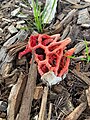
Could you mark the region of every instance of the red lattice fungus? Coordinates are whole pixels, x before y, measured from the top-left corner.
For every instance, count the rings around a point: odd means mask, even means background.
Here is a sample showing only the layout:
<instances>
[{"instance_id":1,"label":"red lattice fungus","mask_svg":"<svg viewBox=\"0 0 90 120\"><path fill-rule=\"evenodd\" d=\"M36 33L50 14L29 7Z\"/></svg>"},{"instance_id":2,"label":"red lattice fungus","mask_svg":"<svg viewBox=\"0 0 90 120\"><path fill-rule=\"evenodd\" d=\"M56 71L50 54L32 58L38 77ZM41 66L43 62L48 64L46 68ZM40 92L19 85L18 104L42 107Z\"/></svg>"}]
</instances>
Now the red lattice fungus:
<instances>
[{"instance_id":1,"label":"red lattice fungus","mask_svg":"<svg viewBox=\"0 0 90 120\"><path fill-rule=\"evenodd\" d=\"M60 77L64 75L64 74L68 72L69 62L70 64L70 58L67 56L71 56L73 54L74 50L74 48L71 49L65 52L65 49L67 45L71 42L71 39L69 38L67 38L61 41L59 40L61 35L57 34L51 36L44 34L39 34L37 35L31 35L25 50L24 51L19 53L19 59L24 55L30 52L31 54L33 49L35 56L35 61L37 62L38 66L38 72L39 72L41 76L45 73L49 71L53 71L54 72L56 76L60 76Z\"/></svg>"}]
</instances>

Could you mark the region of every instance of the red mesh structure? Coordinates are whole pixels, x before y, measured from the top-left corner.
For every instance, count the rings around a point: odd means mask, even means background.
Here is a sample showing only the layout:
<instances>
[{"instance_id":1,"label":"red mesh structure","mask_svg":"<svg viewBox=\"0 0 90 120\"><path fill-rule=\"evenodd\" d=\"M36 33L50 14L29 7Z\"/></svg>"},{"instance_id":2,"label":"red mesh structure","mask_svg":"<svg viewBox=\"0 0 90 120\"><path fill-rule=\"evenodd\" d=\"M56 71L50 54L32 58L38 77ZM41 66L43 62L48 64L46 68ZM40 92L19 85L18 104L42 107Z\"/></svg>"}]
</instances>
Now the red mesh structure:
<instances>
[{"instance_id":1,"label":"red mesh structure","mask_svg":"<svg viewBox=\"0 0 90 120\"><path fill-rule=\"evenodd\" d=\"M64 74L68 72L69 62L70 64L70 58L67 56L71 56L73 54L74 50L74 48L71 49L67 51L65 49L67 45L71 42L71 39L69 38L63 39L65 40L60 41L60 36L61 35L57 34L51 36L44 34L40 34L36 35L31 35L25 50L24 51L19 53L19 59L24 55L30 52L31 54L33 49L35 56L35 61L37 62L38 66L38 71L41 76L45 73L49 71L53 71L54 72L56 76L60 76L60 77L64 75Z\"/></svg>"}]
</instances>

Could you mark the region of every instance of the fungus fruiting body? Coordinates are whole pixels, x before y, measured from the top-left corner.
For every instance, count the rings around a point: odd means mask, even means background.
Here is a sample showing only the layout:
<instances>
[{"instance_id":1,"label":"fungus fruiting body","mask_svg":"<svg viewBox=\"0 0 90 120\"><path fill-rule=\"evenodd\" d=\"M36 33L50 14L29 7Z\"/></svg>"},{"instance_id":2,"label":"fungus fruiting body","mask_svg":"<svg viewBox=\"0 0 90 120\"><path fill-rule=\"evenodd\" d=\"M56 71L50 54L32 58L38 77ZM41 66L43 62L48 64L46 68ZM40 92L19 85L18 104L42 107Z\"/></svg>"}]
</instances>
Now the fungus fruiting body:
<instances>
[{"instance_id":1,"label":"fungus fruiting body","mask_svg":"<svg viewBox=\"0 0 90 120\"><path fill-rule=\"evenodd\" d=\"M65 40L60 41L60 36L61 35L57 34L51 36L44 34L40 34L36 35L31 35L29 39L28 43L25 50L24 51L19 53L19 59L24 55L30 52L31 54L33 50L35 55L35 60L37 63L38 67L38 71L41 76L50 71L53 71L56 76L61 77L66 73L68 72L69 62L70 64L70 58L67 56L71 56L73 54L74 50L74 48L71 49L66 51L66 49L65 51L67 45L71 42L71 39L69 38L63 39Z\"/></svg>"}]
</instances>

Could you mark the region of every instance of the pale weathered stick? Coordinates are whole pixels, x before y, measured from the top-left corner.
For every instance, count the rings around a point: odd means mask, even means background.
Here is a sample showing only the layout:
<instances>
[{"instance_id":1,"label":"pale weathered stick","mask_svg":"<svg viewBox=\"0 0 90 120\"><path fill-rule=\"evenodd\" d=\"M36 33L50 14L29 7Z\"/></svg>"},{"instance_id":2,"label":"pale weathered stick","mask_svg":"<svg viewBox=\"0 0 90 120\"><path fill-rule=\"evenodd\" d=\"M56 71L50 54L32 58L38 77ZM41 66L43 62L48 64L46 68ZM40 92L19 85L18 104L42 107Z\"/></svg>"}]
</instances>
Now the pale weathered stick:
<instances>
[{"instance_id":1,"label":"pale weathered stick","mask_svg":"<svg viewBox=\"0 0 90 120\"><path fill-rule=\"evenodd\" d=\"M89 87L86 91L87 100L89 108L90 108L90 85Z\"/></svg>"},{"instance_id":2,"label":"pale weathered stick","mask_svg":"<svg viewBox=\"0 0 90 120\"><path fill-rule=\"evenodd\" d=\"M37 72L37 68L35 62L34 64L34 60L32 60L32 63L29 70L28 78L26 86L22 100L22 102L19 113L17 120L30 120L30 115L32 103L33 98L34 94L34 90L36 86Z\"/></svg>"},{"instance_id":3,"label":"pale weathered stick","mask_svg":"<svg viewBox=\"0 0 90 120\"><path fill-rule=\"evenodd\" d=\"M52 108L52 103L50 103L49 109L48 116L47 120L51 120L51 116Z\"/></svg>"},{"instance_id":4,"label":"pale weathered stick","mask_svg":"<svg viewBox=\"0 0 90 120\"><path fill-rule=\"evenodd\" d=\"M64 120L77 120L81 114L86 108L87 104L86 102L82 102L79 106L74 109L74 111L69 114Z\"/></svg>"},{"instance_id":5,"label":"pale weathered stick","mask_svg":"<svg viewBox=\"0 0 90 120\"><path fill-rule=\"evenodd\" d=\"M22 95L25 87L26 81L26 76L22 73L21 73L16 84L12 87L8 100L7 116L7 120L15 120L15 117L18 111L19 107L21 103Z\"/></svg>"},{"instance_id":6,"label":"pale weathered stick","mask_svg":"<svg viewBox=\"0 0 90 120\"><path fill-rule=\"evenodd\" d=\"M44 89L44 93L43 93L41 106L39 115L39 119L37 120L44 120L45 112L47 100L48 92L48 87L45 87Z\"/></svg>"}]
</instances>

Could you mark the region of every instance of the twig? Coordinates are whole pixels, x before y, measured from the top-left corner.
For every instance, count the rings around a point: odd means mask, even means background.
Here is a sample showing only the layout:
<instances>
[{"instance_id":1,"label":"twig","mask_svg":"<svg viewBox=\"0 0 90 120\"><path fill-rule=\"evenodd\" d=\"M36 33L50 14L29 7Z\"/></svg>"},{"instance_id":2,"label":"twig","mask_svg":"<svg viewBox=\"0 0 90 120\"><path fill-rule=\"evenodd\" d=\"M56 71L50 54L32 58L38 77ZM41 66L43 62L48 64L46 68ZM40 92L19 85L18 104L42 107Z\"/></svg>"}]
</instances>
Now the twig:
<instances>
[{"instance_id":1,"label":"twig","mask_svg":"<svg viewBox=\"0 0 90 120\"><path fill-rule=\"evenodd\" d=\"M37 73L37 69L36 64L35 64L33 59L32 58L32 63L29 70L28 78L26 86L22 100L22 102L19 113L17 120L30 120L30 115L32 103L34 92L34 91L36 84Z\"/></svg>"},{"instance_id":2,"label":"twig","mask_svg":"<svg viewBox=\"0 0 90 120\"><path fill-rule=\"evenodd\" d=\"M52 108L52 103L50 103L49 109L48 116L47 120L51 120L51 116Z\"/></svg>"},{"instance_id":3,"label":"twig","mask_svg":"<svg viewBox=\"0 0 90 120\"><path fill-rule=\"evenodd\" d=\"M88 103L84 102L82 103L77 107L74 109L74 111L69 114L64 120L77 120L81 114L86 108L87 104Z\"/></svg>"},{"instance_id":4,"label":"twig","mask_svg":"<svg viewBox=\"0 0 90 120\"><path fill-rule=\"evenodd\" d=\"M43 93L41 106L39 115L39 119L37 120L44 120L44 118L46 106L48 93L48 87L45 87L44 89L44 93Z\"/></svg>"}]
</instances>

